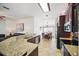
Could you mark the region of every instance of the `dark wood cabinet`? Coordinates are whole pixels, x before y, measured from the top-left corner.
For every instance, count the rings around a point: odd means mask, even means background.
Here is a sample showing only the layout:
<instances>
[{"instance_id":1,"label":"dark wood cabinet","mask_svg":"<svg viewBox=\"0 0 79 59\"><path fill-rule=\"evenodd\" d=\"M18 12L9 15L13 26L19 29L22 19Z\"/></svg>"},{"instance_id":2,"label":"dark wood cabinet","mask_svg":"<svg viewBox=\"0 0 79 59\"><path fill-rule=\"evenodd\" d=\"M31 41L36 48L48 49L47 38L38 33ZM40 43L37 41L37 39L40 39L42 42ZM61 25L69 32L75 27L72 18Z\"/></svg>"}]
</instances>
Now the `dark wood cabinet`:
<instances>
[{"instance_id":1,"label":"dark wood cabinet","mask_svg":"<svg viewBox=\"0 0 79 59\"><path fill-rule=\"evenodd\" d=\"M40 43L40 35L33 37L27 40L27 42L34 43L38 43L36 44Z\"/></svg>"},{"instance_id":2,"label":"dark wood cabinet","mask_svg":"<svg viewBox=\"0 0 79 59\"><path fill-rule=\"evenodd\" d=\"M60 27L59 25L60 28L59 29L60 37L66 38L70 38L71 32L66 32L64 28L65 28L64 24L66 23L67 20L68 22L67 18L68 20L67 15L62 15L60 16L59 17L59 23Z\"/></svg>"},{"instance_id":3,"label":"dark wood cabinet","mask_svg":"<svg viewBox=\"0 0 79 59\"><path fill-rule=\"evenodd\" d=\"M60 30L59 34L60 32L60 37L64 37L64 27L65 19L66 15L62 15L60 16L59 17L59 23L60 25L59 32Z\"/></svg>"},{"instance_id":4,"label":"dark wood cabinet","mask_svg":"<svg viewBox=\"0 0 79 59\"><path fill-rule=\"evenodd\" d=\"M72 28L73 36L73 40L72 44L74 45L78 45L78 36L79 35L78 31L79 33L78 29L79 25L78 27L79 22L78 24L79 16L79 3L73 3L72 6L72 18L73 16L72 23Z\"/></svg>"},{"instance_id":5,"label":"dark wood cabinet","mask_svg":"<svg viewBox=\"0 0 79 59\"><path fill-rule=\"evenodd\" d=\"M78 16L79 4L77 3L73 3L72 6L72 32L78 32Z\"/></svg>"},{"instance_id":6,"label":"dark wood cabinet","mask_svg":"<svg viewBox=\"0 0 79 59\"><path fill-rule=\"evenodd\" d=\"M65 44L62 40L61 43L61 52L63 56L71 56L69 52L66 48L64 44Z\"/></svg>"},{"instance_id":7,"label":"dark wood cabinet","mask_svg":"<svg viewBox=\"0 0 79 59\"><path fill-rule=\"evenodd\" d=\"M78 46L79 42L78 41L78 37L79 33L78 28L79 26L78 25L79 13L79 3L69 3L68 6L68 8L66 16L65 23L71 21L71 27L72 29L70 33L69 32L67 32L63 35L67 35L65 36L67 39L67 36L68 38L67 33L69 33L69 36L71 36L72 40L71 41L71 45L74 46ZM69 52L68 51L64 45L65 43L62 45L60 46L63 46L64 53L63 51L64 54L62 55L66 56L70 56ZM72 49L76 49L76 51L78 51L79 50L78 47ZM73 33L72 36L70 34L71 33ZM78 52L76 52L74 53L78 53ZM73 52L73 51L72 50L72 52Z\"/></svg>"},{"instance_id":8,"label":"dark wood cabinet","mask_svg":"<svg viewBox=\"0 0 79 59\"><path fill-rule=\"evenodd\" d=\"M57 24L57 48L60 49L61 48L60 45L60 37L64 37L64 27L65 19L66 15L62 15L60 16L59 17L59 22Z\"/></svg>"},{"instance_id":9,"label":"dark wood cabinet","mask_svg":"<svg viewBox=\"0 0 79 59\"><path fill-rule=\"evenodd\" d=\"M38 56L38 47L37 47L27 56Z\"/></svg>"},{"instance_id":10,"label":"dark wood cabinet","mask_svg":"<svg viewBox=\"0 0 79 59\"><path fill-rule=\"evenodd\" d=\"M60 27L58 23L57 24L57 49L60 49Z\"/></svg>"},{"instance_id":11,"label":"dark wood cabinet","mask_svg":"<svg viewBox=\"0 0 79 59\"><path fill-rule=\"evenodd\" d=\"M67 49L64 47L64 56L71 56Z\"/></svg>"}]
</instances>

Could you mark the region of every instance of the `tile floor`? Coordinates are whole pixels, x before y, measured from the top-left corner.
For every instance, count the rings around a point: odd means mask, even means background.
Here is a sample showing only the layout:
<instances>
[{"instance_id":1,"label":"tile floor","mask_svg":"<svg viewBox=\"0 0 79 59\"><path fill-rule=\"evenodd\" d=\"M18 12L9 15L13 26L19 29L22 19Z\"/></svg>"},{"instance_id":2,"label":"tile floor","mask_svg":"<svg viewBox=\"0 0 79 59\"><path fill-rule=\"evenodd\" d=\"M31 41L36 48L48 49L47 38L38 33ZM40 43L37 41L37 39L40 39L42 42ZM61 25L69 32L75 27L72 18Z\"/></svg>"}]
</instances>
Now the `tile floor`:
<instances>
[{"instance_id":1,"label":"tile floor","mask_svg":"<svg viewBox=\"0 0 79 59\"><path fill-rule=\"evenodd\" d=\"M56 56L62 56L60 49L56 49Z\"/></svg>"},{"instance_id":2,"label":"tile floor","mask_svg":"<svg viewBox=\"0 0 79 59\"><path fill-rule=\"evenodd\" d=\"M52 39L47 40L49 39L41 39L40 43L39 44L39 53L38 51L40 57L41 56L55 56L56 54L56 40L54 38Z\"/></svg>"}]
</instances>

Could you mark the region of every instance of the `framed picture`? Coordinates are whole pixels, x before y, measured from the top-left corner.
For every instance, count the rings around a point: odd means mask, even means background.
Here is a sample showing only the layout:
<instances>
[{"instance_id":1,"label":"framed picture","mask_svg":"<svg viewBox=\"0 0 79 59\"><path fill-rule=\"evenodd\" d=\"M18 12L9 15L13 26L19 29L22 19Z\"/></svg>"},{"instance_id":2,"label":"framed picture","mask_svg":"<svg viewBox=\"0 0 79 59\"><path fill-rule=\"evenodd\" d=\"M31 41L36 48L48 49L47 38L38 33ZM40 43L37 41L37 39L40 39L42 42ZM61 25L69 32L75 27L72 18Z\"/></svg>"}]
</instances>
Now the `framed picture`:
<instances>
[{"instance_id":1,"label":"framed picture","mask_svg":"<svg viewBox=\"0 0 79 59\"><path fill-rule=\"evenodd\" d=\"M16 29L19 33L20 32L24 31L24 23L19 23L17 24L16 25Z\"/></svg>"}]
</instances>

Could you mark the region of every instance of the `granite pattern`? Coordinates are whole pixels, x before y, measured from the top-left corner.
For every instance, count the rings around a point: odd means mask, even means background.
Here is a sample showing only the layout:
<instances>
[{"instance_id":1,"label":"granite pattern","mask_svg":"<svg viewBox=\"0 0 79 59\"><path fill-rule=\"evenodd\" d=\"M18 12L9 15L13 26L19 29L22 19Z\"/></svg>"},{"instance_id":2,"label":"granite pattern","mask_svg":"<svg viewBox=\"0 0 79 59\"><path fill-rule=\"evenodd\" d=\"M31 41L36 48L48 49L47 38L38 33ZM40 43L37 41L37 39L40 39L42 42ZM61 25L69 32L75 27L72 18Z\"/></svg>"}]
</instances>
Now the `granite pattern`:
<instances>
[{"instance_id":1,"label":"granite pattern","mask_svg":"<svg viewBox=\"0 0 79 59\"><path fill-rule=\"evenodd\" d=\"M66 48L71 55L72 56L78 56L78 48L79 46L72 45L64 44Z\"/></svg>"},{"instance_id":2,"label":"granite pattern","mask_svg":"<svg viewBox=\"0 0 79 59\"><path fill-rule=\"evenodd\" d=\"M78 56L78 51L79 47L78 49L79 46L74 45L70 44L64 44L65 47L71 55L72 56ZM72 40L72 38L62 38L62 37L59 39L64 40Z\"/></svg>"},{"instance_id":3,"label":"granite pattern","mask_svg":"<svg viewBox=\"0 0 79 59\"><path fill-rule=\"evenodd\" d=\"M20 37L12 37L8 39L7 39L4 41L0 42L0 53L4 54L2 55L11 56L20 56L24 54L26 51L28 56L37 46L37 44L35 44L27 42L27 39L23 39L22 36L18 36ZM16 40L16 38L17 38L17 39Z\"/></svg>"}]
</instances>

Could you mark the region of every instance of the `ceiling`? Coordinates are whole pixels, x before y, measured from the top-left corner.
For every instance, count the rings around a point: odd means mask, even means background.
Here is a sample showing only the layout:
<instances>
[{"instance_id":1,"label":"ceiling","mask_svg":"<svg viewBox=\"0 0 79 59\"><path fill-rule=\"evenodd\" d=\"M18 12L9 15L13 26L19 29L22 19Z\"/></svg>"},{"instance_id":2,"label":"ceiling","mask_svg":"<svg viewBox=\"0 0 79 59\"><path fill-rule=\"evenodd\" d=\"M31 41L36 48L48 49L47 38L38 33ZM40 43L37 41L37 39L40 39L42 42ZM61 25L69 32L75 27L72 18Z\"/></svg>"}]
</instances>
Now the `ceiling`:
<instances>
[{"instance_id":1,"label":"ceiling","mask_svg":"<svg viewBox=\"0 0 79 59\"><path fill-rule=\"evenodd\" d=\"M48 17L53 17L53 18L57 16L59 14L61 13L59 12L65 11L67 7L67 4L65 3L50 3L50 7L51 11L47 13L44 13L39 6L38 3L1 3L0 6L0 11L5 11L7 15L13 16L16 17L22 17L31 16L35 16L39 15L47 17L45 16L48 15ZM9 8L9 10L2 7L3 6L4 6L8 8Z\"/></svg>"}]
</instances>

